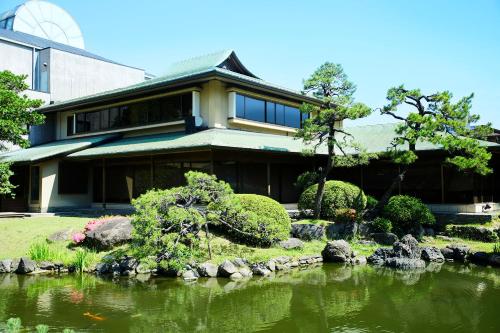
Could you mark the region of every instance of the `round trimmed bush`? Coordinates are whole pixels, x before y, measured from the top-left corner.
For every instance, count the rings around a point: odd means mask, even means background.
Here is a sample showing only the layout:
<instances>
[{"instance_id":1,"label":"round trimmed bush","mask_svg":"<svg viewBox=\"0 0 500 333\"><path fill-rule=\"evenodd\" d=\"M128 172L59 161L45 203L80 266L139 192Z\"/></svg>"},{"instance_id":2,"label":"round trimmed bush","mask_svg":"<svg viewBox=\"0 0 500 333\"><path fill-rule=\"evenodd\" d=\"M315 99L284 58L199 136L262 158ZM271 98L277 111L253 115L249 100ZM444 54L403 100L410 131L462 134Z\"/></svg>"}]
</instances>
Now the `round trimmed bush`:
<instances>
[{"instance_id":1,"label":"round trimmed bush","mask_svg":"<svg viewBox=\"0 0 500 333\"><path fill-rule=\"evenodd\" d=\"M419 230L423 226L433 225L435 222L435 218L429 209L420 199L406 195L397 195L390 198L383 210L383 216L391 221L395 232L400 235L410 233L415 235L419 235Z\"/></svg>"},{"instance_id":2,"label":"round trimmed bush","mask_svg":"<svg viewBox=\"0 0 500 333\"><path fill-rule=\"evenodd\" d=\"M334 219L338 209L353 209L360 213L366 206L367 202L366 196L360 188L350 183L341 181L331 180L325 183L325 190L322 203L321 213L321 217L329 219ZM315 200L318 184L315 184L306 189L301 195L298 204L298 208L303 211L306 210L313 210L314 208Z\"/></svg>"},{"instance_id":3,"label":"round trimmed bush","mask_svg":"<svg viewBox=\"0 0 500 333\"><path fill-rule=\"evenodd\" d=\"M374 197L370 195L367 195L367 201L366 208L371 209L375 207L378 203L378 200Z\"/></svg>"},{"instance_id":4,"label":"round trimmed bush","mask_svg":"<svg viewBox=\"0 0 500 333\"><path fill-rule=\"evenodd\" d=\"M241 227L243 231L250 232L255 235L255 239L249 241L258 245L267 246L279 241L290 238L291 220L285 208L278 202L268 197L254 194L235 194L244 210L248 212L252 215L247 224L243 224Z\"/></svg>"},{"instance_id":5,"label":"round trimmed bush","mask_svg":"<svg viewBox=\"0 0 500 333\"><path fill-rule=\"evenodd\" d=\"M377 217L370 225L370 228L371 232L376 233L387 233L391 231L392 229L392 223L389 219L381 217Z\"/></svg>"}]
</instances>

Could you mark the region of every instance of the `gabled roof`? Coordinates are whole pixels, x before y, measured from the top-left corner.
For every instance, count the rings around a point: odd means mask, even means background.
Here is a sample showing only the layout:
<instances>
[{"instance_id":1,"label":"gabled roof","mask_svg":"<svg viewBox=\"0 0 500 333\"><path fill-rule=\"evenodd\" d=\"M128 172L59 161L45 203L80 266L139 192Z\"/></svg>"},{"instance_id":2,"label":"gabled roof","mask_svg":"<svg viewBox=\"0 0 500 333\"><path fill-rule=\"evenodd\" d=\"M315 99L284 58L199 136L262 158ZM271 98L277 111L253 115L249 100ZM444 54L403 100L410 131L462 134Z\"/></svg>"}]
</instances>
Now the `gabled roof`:
<instances>
[{"instance_id":1,"label":"gabled roof","mask_svg":"<svg viewBox=\"0 0 500 333\"><path fill-rule=\"evenodd\" d=\"M36 36L17 31L14 31L0 28L0 39L4 39L17 42L41 49L50 48L56 49L61 51L94 59L118 65L133 68L137 68L130 66L124 65L119 63L100 56L79 48L56 42Z\"/></svg>"},{"instance_id":2,"label":"gabled roof","mask_svg":"<svg viewBox=\"0 0 500 333\"><path fill-rule=\"evenodd\" d=\"M246 69L238 58L233 50L224 50L221 51L192 58L177 62L171 65L166 74L170 76L181 75L186 75L215 68L220 68L227 69L233 72L248 76L255 78L259 78Z\"/></svg>"},{"instance_id":3,"label":"gabled roof","mask_svg":"<svg viewBox=\"0 0 500 333\"><path fill-rule=\"evenodd\" d=\"M157 77L129 86L60 102L38 108L42 112L48 112L64 110L76 107L81 107L90 104L102 102L110 102L118 98L123 98L133 95L163 90L165 88L183 84L200 82L213 77L217 77L248 86L265 89L273 92L277 94L289 96L298 100L302 100L314 103L319 103L319 100L313 97L304 95L297 91L279 86L265 81L257 77L248 71L241 63L232 50L229 50L191 59L174 64L165 75Z\"/></svg>"}]
</instances>

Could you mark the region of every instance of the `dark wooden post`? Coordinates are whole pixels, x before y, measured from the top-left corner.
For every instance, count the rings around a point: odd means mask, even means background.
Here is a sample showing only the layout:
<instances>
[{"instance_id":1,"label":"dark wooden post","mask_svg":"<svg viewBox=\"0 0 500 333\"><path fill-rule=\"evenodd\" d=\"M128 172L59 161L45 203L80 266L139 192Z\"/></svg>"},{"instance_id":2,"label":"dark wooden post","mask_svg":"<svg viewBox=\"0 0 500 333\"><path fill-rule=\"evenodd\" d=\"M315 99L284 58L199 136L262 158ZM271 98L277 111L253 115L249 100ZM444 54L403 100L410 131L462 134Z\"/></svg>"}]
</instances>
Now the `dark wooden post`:
<instances>
[{"instance_id":1,"label":"dark wooden post","mask_svg":"<svg viewBox=\"0 0 500 333\"><path fill-rule=\"evenodd\" d=\"M106 161L103 157L102 162L102 205L103 209L106 209Z\"/></svg>"}]
</instances>

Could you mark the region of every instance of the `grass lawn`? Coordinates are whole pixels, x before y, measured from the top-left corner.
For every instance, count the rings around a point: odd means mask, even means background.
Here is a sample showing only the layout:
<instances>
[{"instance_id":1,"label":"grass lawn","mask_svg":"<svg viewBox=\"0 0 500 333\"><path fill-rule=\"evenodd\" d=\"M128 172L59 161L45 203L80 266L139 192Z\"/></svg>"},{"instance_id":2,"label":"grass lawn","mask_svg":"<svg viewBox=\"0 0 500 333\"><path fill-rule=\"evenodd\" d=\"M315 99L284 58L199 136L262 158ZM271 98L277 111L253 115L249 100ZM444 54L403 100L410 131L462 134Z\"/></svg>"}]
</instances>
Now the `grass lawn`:
<instances>
[{"instance_id":1,"label":"grass lawn","mask_svg":"<svg viewBox=\"0 0 500 333\"><path fill-rule=\"evenodd\" d=\"M91 218L71 217L32 217L30 218L0 218L0 259L11 258L18 258L26 255L29 248L32 243L38 241L43 241L48 236L57 231L71 228L80 231Z\"/></svg>"},{"instance_id":2,"label":"grass lawn","mask_svg":"<svg viewBox=\"0 0 500 333\"><path fill-rule=\"evenodd\" d=\"M464 244L470 247L472 251L481 251L489 253L493 252L493 248L496 243L488 243L457 238L453 238L453 241L448 241L437 238L425 237L420 245L421 246L434 246L439 248L443 248L447 245L455 243L456 244Z\"/></svg>"}]
</instances>

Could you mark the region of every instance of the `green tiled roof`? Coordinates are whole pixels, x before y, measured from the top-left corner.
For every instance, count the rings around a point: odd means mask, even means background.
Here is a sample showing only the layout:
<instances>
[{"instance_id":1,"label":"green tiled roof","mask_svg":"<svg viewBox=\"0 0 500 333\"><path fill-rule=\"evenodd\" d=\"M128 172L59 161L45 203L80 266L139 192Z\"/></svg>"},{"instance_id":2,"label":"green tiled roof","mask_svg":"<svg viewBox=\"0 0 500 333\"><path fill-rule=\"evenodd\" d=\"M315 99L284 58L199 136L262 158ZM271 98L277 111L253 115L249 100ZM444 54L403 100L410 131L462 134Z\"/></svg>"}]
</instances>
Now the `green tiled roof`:
<instances>
[{"instance_id":1,"label":"green tiled roof","mask_svg":"<svg viewBox=\"0 0 500 333\"><path fill-rule=\"evenodd\" d=\"M98 102L102 100L111 99L142 91L147 91L161 87L166 87L173 84L190 80L205 78L211 75L216 75L232 79L266 89L270 89L281 93L290 95L298 99L305 100L312 102L319 102L316 98L304 95L300 92L267 82L257 77L248 71L241 63L232 50L228 50L190 59L173 64L166 74L161 76L132 85L95 94L59 102L39 108L40 111L45 112L76 106L81 104ZM241 68L244 74L219 67L229 58L235 61Z\"/></svg>"},{"instance_id":2,"label":"green tiled roof","mask_svg":"<svg viewBox=\"0 0 500 333\"><path fill-rule=\"evenodd\" d=\"M188 150L198 148L220 148L244 150L251 150L290 153L301 153L306 147L301 140L297 140L292 137L227 129L210 129L192 134L178 133L170 133L166 134L124 138L119 140L77 152L69 155L69 157L84 158L133 154L152 153L173 150Z\"/></svg>"},{"instance_id":3,"label":"green tiled roof","mask_svg":"<svg viewBox=\"0 0 500 333\"><path fill-rule=\"evenodd\" d=\"M103 136L98 136L83 138L72 139L56 141L25 149L21 149L5 153L0 155L0 162L10 162L14 163L33 162L59 156L65 156L69 154L95 145L116 137L115 135L101 135Z\"/></svg>"}]
</instances>

